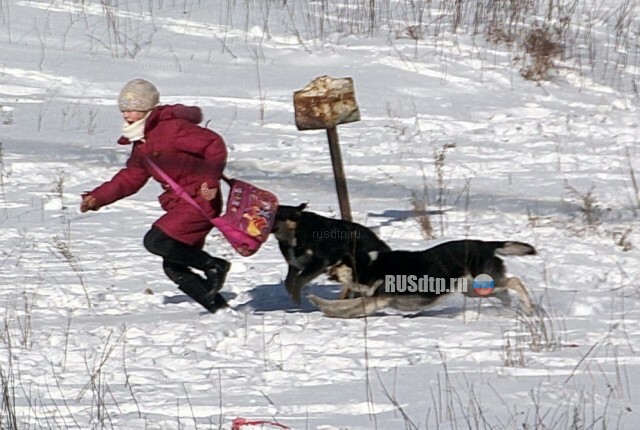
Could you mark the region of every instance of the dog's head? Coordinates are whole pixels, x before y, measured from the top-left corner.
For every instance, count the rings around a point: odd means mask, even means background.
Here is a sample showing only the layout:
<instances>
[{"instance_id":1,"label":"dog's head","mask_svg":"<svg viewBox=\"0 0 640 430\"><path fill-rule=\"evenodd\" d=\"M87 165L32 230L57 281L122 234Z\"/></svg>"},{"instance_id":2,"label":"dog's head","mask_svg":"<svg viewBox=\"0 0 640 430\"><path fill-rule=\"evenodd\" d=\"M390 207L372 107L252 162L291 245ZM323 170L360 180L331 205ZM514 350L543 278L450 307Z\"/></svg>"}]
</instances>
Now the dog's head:
<instances>
[{"instance_id":1,"label":"dog's head","mask_svg":"<svg viewBox=\"0 0 640 430\"><path fill-rule=\"evenodd\" d=\"M292 220L295 221L299 219L301 214L307 207L307 203L303 203L297 206L279 205L276 215L276 221Z\"/></svg>"},{"instance_id":2,"label":"dog's head","mask_svg":"<svg viewBox=\"0 0 640 430\"><path fill-rule=\"evenodd\" d=\"M277 234L289 230L295 230L296 227L302 213L307 207L307 203L303 203L297 206L280 205L276 213L275 221L272 228L271 233Z\"/></svg>"},{"instance_id":3,"label":"dog's head","mask_svg":"<svg viewBox=\"0 0 640 430\"><path fill-rule=\"evenodd\" d=\"M333 281L340 283L343 285L348 286L352 284L355 280L353 270L353 266L352 262L350 258L346 258L339 261L328 269L328 278Z\"/></svg>"}]
</instances>

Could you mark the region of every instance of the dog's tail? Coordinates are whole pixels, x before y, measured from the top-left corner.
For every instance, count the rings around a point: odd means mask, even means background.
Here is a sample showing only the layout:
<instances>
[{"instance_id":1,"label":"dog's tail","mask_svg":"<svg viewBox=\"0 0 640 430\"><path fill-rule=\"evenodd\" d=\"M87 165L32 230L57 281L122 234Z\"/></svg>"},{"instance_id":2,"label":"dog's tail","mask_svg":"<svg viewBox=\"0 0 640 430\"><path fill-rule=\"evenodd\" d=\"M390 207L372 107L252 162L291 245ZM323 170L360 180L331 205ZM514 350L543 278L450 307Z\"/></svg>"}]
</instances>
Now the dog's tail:
<instances>
[{"instance_id":1,"label":"dog's tail","mask_svg":"<svg viewBox=\"0 0 640 430\"><path fill-rule=\"evenodd\" d=\"M507 241L505 242L497 242L498 247L496 248L495 253L502 256L515 256L536 255L537 253L536 249L531 245L523 242L513 241Z\"/></svg>"}]
</instances>

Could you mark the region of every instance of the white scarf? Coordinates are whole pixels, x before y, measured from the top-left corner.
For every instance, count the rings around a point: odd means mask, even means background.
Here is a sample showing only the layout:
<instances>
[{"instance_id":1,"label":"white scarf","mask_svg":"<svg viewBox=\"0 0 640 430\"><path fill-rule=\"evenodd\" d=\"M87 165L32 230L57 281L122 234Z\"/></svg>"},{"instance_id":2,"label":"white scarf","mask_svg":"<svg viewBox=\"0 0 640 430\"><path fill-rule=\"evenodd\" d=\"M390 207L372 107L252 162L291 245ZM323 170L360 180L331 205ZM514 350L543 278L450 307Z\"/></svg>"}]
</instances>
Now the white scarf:
<instances>
[{"instance_id":1,"label":"white scarf","mask_svg":"<svg viewBox=\"0 0 640 430\"><path fill-rule=\"evenodd\" d=\"M133 142L144 139L144 132L146 121L152 111L148 111L143 118L137 121L130 124L125 122L123 126L123 134L129 141Z\"/></svg>"}]
</instances>

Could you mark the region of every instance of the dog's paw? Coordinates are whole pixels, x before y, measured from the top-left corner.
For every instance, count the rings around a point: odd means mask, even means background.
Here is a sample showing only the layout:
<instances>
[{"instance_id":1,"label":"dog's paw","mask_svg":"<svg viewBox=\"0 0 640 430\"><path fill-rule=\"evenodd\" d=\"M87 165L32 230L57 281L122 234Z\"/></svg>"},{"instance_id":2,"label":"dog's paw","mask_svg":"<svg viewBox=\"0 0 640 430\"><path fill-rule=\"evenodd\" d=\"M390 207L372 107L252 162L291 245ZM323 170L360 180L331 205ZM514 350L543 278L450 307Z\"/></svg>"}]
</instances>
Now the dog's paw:
<instances>
[{"instance_id":1,"label":"dog's paw","mask_svg":"<svg viewBox=\"0 0 640 430\"><path fill-rule=\"evenodd\" d=\"M286 283L285 281L285 287L288 294L293 303L300 306L301 300L301 295L303 286L298 285L294 283Z\"/></svg>"}]
</instances>

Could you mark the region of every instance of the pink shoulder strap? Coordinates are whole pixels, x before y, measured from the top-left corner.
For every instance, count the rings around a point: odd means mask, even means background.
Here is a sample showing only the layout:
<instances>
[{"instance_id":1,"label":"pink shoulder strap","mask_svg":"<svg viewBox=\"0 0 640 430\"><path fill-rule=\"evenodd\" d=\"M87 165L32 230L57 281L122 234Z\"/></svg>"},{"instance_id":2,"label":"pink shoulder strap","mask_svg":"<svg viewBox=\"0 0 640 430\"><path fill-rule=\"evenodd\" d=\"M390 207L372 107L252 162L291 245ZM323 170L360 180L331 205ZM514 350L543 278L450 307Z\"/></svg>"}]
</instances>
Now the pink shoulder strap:
<instances>
[{"instance_id":1,"label":"pink shoulder strap","mask_svg":"<svg viewBox=\"0 0 640 430\"><path fill-rule=\"evenodd\" d=\"M169 185L176 193L180 197L192 206L197 209L213 224L215 224L213 219L209 217L203 209L188 193L165 172L154 162L148 157L145 157L147 161L154 171L166 181Z\"/></svg>"}]
</instances>

